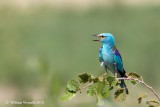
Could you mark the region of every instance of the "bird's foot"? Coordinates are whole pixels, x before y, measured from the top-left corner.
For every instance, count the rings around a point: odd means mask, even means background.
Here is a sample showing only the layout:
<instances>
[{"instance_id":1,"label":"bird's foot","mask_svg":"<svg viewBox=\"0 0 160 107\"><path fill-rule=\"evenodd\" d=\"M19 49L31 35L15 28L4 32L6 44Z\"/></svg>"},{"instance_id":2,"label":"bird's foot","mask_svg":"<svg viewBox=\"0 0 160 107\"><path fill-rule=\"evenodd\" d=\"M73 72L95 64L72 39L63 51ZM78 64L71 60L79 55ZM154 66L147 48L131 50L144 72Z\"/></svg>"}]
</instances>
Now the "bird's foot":
<instances>
[{"instance_id":1,"label":"bird's foot","mask_svg":"<svg viewBox=\"0 0 160 107\"><path fill-rule=\"evenodd\" d=\"M97 78L101 81L103 81L104 77L108 74L106 73L105 73Z\"/></svg>"},{"instance_id":2,"label":"bird's foot","mask_svg":"<svg viewBox=\"0 0 160 107\"><path fill-rule=\"evenodd\" d=\"M106 71L103 75L104 76L108 75L107 74Z\"/></svg>"},{"instance_id":3,"label":"bird's foot","mask_svg":"<svg viewBox=\"0 0 160 107\"><path fill-rule=\"evenodd\" d=\"M98 77L98 78L102 78L106 76L107 75L106 71L104 74Z\"/></svg>"},{"instance_id":4,"label":"bird's foot","mask_svg":"<svg viewBox=\"0 0 160 107\"><path fill-rule=\"evenodd\" d=\"M117 82L119 81L117 77L117 73L115 73L115 77Z\"/></svg>"}]
</instances>

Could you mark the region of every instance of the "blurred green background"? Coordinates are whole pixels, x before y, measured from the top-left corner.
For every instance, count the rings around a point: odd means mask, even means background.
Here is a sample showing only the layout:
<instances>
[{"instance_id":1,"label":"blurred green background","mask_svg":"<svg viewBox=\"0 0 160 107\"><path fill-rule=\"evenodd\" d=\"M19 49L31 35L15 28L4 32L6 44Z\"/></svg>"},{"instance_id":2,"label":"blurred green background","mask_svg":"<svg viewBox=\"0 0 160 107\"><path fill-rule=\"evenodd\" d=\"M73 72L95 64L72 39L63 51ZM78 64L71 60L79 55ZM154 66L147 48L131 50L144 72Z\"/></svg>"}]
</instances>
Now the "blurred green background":
<instances>
[{"instance_id":1,"label":"blurred green background","mask_svg":"<svg viewBox=\"0 0 160 107\"><path fill-rule=\"evenodd\" d=\"M0 106L7 107L107 107L146 107L145 103L137 104L137 98L139 97L139 93L144 92L150 92L149 90L140 85L139 85L134 88L129 88L130 94L125 102L121 103L114 101L114 93L110 93L110 97L104 100L106 105L100 106L96 105L96 99L93 97L88 97L85 93L85 91L75 97L72 101L66 102L59 101L62 95L68 80L76 78L78 74L81 74L86 72L98 76L104 73L103 67L101 67L98 58L98 52L101 44L96 42L91 42L95 38L90 35L106 32L112 33L115 37L116 45L120 51L123 58L124 66L127 72L136 72L143 76L145 82L152 86L159 94L160 86L159 82L160 80L159 76L160 74L159 70L160 52L159 46L160 40L160 9L159 5L136 5L127 5L115 0L115 2L110 5L105 4L91 5L89 3L85 6L77 4L66 4L62 2L63 6L59 6L51 5L51 3L43 3L26 6L21 4L3 3L0 6L0 82ZM6 101L44 101L44 104L34 105L22 105L6 104ZM126 85L130 86L129 81ZM151 95L151 97L155 97Z\"/></svg>"}]
</instances>

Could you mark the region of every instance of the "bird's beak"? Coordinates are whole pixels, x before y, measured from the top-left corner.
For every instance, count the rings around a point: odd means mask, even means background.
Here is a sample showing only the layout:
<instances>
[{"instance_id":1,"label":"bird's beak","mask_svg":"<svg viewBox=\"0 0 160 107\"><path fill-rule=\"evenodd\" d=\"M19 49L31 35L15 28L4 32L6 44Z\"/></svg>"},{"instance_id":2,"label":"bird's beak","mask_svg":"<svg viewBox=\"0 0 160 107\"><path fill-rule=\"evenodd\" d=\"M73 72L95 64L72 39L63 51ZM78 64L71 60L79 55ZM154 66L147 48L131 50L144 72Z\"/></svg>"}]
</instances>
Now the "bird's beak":
<instances>
[{"instance_id":1,"label":"bird's beak","mask_svg":"<svg viewBox=\"0 0 160 107\"><path fill-rule=\"evenodd\" d=\"M100 37L100 35L94 34L95 35L91 35L94 36L101 38ZM95 41L100 41L100 38L99 40L92 40Z\"/></svg>"}]
</instances>

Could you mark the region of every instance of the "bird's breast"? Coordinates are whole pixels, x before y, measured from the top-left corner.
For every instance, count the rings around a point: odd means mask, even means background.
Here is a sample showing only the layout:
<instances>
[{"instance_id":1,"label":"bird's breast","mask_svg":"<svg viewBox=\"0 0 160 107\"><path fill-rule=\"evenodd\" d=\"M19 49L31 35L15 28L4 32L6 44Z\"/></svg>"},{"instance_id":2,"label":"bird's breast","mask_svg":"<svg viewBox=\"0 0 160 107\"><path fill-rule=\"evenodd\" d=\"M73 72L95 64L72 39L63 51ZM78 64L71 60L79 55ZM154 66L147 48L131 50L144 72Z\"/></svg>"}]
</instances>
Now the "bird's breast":
<instances>
[{"instance_id":1,"label":"bird's breast","mask_svg":"<svg viewBox=\"0 0 160 107\"><path fill-rule=\"evenodd\" d=\"M103 54L103 58L105 62L110 63L114 63L114 52L104 52Z\"/></svg>"},{"instance_id":2,"label":"bird's breast","mask_svg":"<svg viewBox=\"0 0 160 107\"><path fill-rule=\"evenodd\" d=\"M103 53L104 64L107 65L107 66L112 72L114 69L114 62L115 64L114 57L114 52L106 52L108 51L104 52Z\"/></svg>"}]
</instances>

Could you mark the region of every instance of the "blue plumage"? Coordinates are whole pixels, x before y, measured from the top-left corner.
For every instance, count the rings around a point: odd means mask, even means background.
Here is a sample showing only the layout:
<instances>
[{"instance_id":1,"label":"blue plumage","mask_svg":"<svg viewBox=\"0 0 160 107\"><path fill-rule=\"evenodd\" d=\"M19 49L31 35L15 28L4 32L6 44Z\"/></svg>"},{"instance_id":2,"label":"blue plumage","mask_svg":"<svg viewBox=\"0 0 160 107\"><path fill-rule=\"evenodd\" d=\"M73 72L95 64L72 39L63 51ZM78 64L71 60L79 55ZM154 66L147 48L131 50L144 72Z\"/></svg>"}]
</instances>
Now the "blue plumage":
<instances>
[{"instance_id":1,"label":"blue plumage","mask_svg":"<svg viewBox=\"0 0 160 107\"><path fill-rule=\"evenodd\" d=\"M103 65L106 73L107 73L107 69L109 69L114 75L116 74L118 78L123 77L127 77L125 73L126 73L123 67L123 63L122 58L119 51L117 50L115 45L114 36L112 34L108 33L102 33L98 35L93 35L98 37L101 39L97 40L94 41L100 41L102 43L103 47L100 48L99 53L99 61L102 62ZM121 88L125 88L127 95L128 93L128 89L126 87L124 80L121 80L120 88L121 86Z\"/></svg>"},{"instance_id":2,"label":"blue plumage","mask_svg":"<svg viewBox=\"0 0 160 107\"><path fill-rule=\"evenodd\" d=\"M99 61L101 62L105 61L103 60L102 49L103 49L102 46L99 50Z\"/></svg>"},{"instance_id":3,"label":"blue plumage","mask_svg":"<svg viewBox=\"0 0 160 107\"><path fill-rule=\"evenodd\" d=\"M115 56L115 60L116 66L119 71L123 73L123 64L121 56L118 50L116 48L114 51Z\"/></svg>"}]
</instances>

